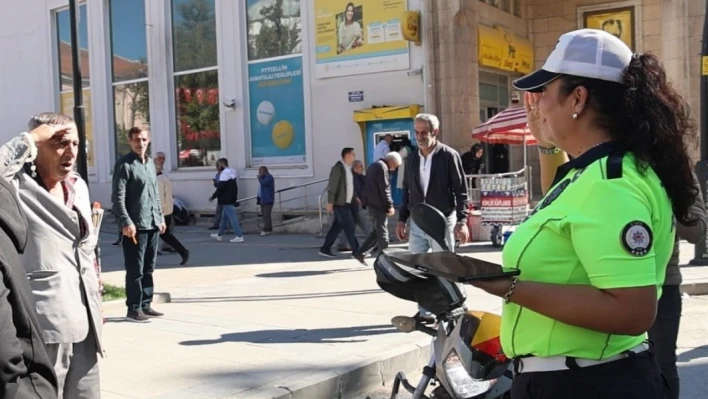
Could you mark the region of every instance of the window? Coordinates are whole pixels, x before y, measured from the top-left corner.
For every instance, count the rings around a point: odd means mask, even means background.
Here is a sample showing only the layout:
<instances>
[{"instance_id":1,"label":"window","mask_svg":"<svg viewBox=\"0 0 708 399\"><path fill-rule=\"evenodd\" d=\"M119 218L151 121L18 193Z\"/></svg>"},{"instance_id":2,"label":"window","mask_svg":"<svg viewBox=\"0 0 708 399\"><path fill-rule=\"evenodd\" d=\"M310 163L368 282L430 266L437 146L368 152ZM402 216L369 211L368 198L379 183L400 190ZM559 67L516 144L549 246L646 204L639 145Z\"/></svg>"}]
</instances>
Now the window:
<instances>
[{"instance_id":1,"label":"window","mask_svg":"<svg viewBox=\"0 0 708 399\"><path fill-rule=\"evenodd\" d=\"M302 34L300 0L248 0L246 7L247 16L248 74L250 137L250 166L267 165L306 165L304 85L302 62Z\"/></svg>"},{"instance_id":2,"label":"window","mask_svg":"<svg viewBox=\"0 0 708 399\"><path fill-rule=\"evenodd\" d=\"M145 0L111 0L109 4L111 45L111 57L110 62L112 73L112 78L115 136L115 154L117 158L128 153L130 149L127 133L132 127L137 126L149 131L149 111L146 22L145 11Z\"/></svg>"},{"instance_id":3,"label":"window","mask_svg":"<svg viewBox=\"0 0 708 399\"><path fill-rule=\"evenodd\" d=\"M521 8L522 4L521 4L523 0L478 0L487 4L500 9L508 13L512 13L516 16L521 16Z\"/></svg>"},{"instance_id":4,"label":"window","mask_svg":"<svg viewBox=\"0 0 708 399\"><path fill-rule=\"evenodd\" d=\"M73 72L72 67L70 9L64 9L55 13L57 33L59 85L60 99L60 112L73 117L74 111ZM90 78L89 63L87 17L87 6L83 3L79 8L79 27L78 32L80 67L85 115L85 126L87 158L88 167L92 169L95 165L93 145L93 132L91 116Z\"/></svg>"},{"instance_id":5,"label":"window","mask_svg":"<svg viewBox=\"0 0 708 399\"><path fill-rule=\"evenodd\" d=\"M217 50L217 41L215 11L215 0L172 0L172 22L174 81L177 125L176 144L178 152L178 167L214 166L220 157L221 146Z\"/></svg>"}]
</instances>

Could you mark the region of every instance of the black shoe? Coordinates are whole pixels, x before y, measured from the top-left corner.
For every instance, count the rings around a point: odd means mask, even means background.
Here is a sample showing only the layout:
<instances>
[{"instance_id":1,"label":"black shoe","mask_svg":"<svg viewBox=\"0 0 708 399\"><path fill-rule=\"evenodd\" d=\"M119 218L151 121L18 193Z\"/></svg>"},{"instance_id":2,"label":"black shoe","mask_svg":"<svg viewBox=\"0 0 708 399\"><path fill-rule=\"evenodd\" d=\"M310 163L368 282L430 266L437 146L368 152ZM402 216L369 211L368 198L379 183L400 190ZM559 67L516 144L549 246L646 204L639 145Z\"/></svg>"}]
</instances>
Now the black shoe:
<instances>
[{"instance_id":1,"label":"black shoe","mask_svg":"<svg viewBox=\"0 0 708 399\"><path fill-rule=\"evenodd\" d=\"M164 316L164 313L159 312L155 310L150 307L147 307L142 310L145 316L154 317L159 317Z\"/></svg>"},{"instance_id":2,"label":"black shoe","mask_svg":"<svg viewBox=\"0 0 708 399\"><path fill-rule=\"evenodd\" d=\"M351 248L347 247L338 247L337 250L339 252L351 252L352 250Z\"/></svg>"},{"instance_id":3,"label":"black shoe","mask_svg":"<svg viewBox=\"0 0 708 399\"><path fill-rule=\"evenodd\" d=\"M212 226L207 229L209 230L219 230L219 227L217 226Z\"/></svg>"},{"instance_id":4,"label":"black shoe","mask_svg":"<svg viewBox=\"0 0 708 399\"><path fill-rule=\"evenodd\" d=\"M335 255L329 250L320 249L319 254L321 256L329 258L336 258L336 255Z\"/></svg>"},{"instance_id":5,"label":"black shoe","mask_svg":"<svg viewBox=\"0 0 708 399\"><path fill-rule=\"evenodd\" d=\"M158 256L162 256L165 254L161 251L158 251L157 254Z\"/></svg>"},{"instance_id":6,"label":"black shoe","mask_svg":"<svg viewBox=\"0 0 708 399\"><path fill-rule=\"evenodd\" d=\"M114 246L118 246L118 247L122 245L122 240L118 239L120 240L118 240L111 244Z\"/></svg>"},{"instance_id":7,"label":"black shoe","mask_svg":"<svg viewBox=\"0 0 708 399\"><path fill-rule=\"evenodd\" d=\"M181 261L180 265L185 265L188 261L190 256L190 252L189 250L185 250L185 251L182 255L182 263Z\"/></svg>"},{"instance_id":8,"label":"black shoe","mask_svg":"<svg viewBox=\"0 0 708 399\"><path fill-rule=\"evenodd\" d=\"M351 255L360 263L365 266L367 266L367 264L364 259L364 255L363 254L359 252L356 252Z\"/></svg>"},{"instance_id":9,"label":"black shoe","mask_svg":"<svg viewBox=\"0 0 708 399\"><path fill-rule=\"evenodd\" d=\"M144 323L149 322L149 318L147 317L143 311L128 311L127 313L126 320L128 321L140 323Z\"/></svg>"}]
</instances>

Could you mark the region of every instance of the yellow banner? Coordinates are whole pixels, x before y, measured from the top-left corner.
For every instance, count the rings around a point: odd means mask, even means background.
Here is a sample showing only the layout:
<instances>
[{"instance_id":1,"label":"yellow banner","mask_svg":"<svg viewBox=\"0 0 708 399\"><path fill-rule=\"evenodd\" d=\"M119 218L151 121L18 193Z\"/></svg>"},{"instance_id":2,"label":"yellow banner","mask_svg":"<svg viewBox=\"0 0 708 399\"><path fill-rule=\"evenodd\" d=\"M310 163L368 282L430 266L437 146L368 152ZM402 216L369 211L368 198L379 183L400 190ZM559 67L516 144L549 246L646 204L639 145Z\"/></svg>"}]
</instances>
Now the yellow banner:
<instances>
[{"instance_id":1,"label":"yellow banner","mask_svg":"<svg viewBox=\"0 0 708 399\"><path fill-rule=\"evenodd\" d=\"M83 89L83 98L85 118L85 129L87 153L87 162L89 169L95 166L93 146L93 134L91 106L91 100L90 89ZM74 112L74 100L73 91L69 92L64 92L60 94L61 105L60 108L60 112L73 118Z\"/></svg>"},{"instance_id":2,"label":"yellow banner","mask_svg":"<svg viewBox=\"0 0 708 399\"><path fill-rule=\"evenodd\" d=\"M321 78L406 69L410 68L409 44L402 34L403 15L407 8L407 0L359 0L352 2L344 0L315 0L316 48L316 67L317 77Z\"/></svg>"},{"instance_id":3,"label":"yellow banner","mask_svg":"<svg viewBox=\"0 0 708 399\"><path fill-rule=\"evenodd\" d=\"M586 12L584 15L584 23L586 28L603 30L619 38L632 49L634 49L634 7L630 8L607 10L595 12Z\"/></svg>"},{"instance_id":4,"label":"yellow banner","mask_svg":"<svg viewBox=\"0 0 708 399\"><path fill-rule=\"evenodd\" d=\"M503 70L527 74L533 71L534 59L533 44L528 40L505 30L500 28L492 28L478 24L478 52L479 64Z\"/></svg>"}]
</instances>

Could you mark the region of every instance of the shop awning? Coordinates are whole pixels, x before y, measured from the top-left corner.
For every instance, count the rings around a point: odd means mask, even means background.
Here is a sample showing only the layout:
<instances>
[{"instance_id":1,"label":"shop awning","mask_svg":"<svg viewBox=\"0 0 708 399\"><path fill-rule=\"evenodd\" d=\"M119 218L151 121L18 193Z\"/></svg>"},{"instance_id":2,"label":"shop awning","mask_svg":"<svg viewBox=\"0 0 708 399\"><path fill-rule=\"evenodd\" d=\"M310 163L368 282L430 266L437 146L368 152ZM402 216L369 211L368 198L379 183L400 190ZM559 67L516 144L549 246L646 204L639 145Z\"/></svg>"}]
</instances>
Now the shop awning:
<instances>
[{"instance_id":1,"label":"shop awning","mask_svg":"<svg viewBox=\"0 0 708 399\"><path fill-rule=\"evenodd\" d=\"M412 119L420 112L421 106L413 104L415 105L399 106L391 106L375 107L364 109L354 111L354 121L358 123L381 120L404 119Z\"/></svg>"}]
</instances>

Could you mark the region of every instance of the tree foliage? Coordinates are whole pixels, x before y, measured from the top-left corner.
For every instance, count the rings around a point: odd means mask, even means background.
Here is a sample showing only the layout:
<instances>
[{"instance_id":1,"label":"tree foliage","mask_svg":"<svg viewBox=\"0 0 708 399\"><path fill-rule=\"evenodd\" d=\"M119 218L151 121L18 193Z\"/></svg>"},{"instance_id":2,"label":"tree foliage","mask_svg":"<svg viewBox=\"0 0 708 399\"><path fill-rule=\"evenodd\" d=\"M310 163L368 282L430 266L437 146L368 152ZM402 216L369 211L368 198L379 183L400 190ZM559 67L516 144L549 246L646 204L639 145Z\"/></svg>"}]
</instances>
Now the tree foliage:
<instances>
[{"instance_id":1,"label":"tree foliage","mask_svg":"<svg viewBox=\"0 0 708 399\"><path fill-rule=\"evenodd\" d=\"M249 33L249 47L248 45L249 60L256 60L292 54L298 51L301 39L300 36L300 12L298 7L295 15L285 15L283 7L283 0L275 0L272 5L263 7L260 11L261 19L254 21L249 21L249 30L251 29L251 25L260 22L260 31L251 38Z\"/></svg>"}]
</instances>

